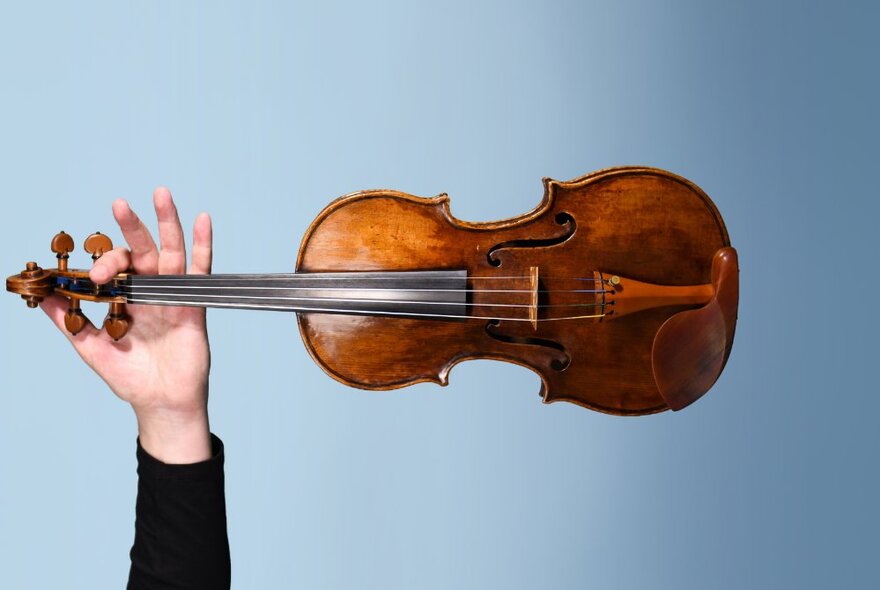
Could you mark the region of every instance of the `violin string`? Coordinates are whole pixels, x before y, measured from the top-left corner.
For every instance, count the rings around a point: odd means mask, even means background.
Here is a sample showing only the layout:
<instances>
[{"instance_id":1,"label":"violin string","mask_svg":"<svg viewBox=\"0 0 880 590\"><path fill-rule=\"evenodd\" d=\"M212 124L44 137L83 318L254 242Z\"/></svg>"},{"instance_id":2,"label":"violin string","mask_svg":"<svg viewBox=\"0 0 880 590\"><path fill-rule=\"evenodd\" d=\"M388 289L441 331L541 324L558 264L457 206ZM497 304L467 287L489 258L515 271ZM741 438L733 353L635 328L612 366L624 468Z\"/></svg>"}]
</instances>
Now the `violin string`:
<instances>
[{"instance_id":1,"label":"violin string","mask_svg":"<svg viewBox=\"0 0 880 590\"><path fill-rule=\"evenodd\" d=\"M208 306L219 308L232 308L297 312L336 313L349 315L388 316L395 316L431 319L472 319L486 321L496 320L501 321L539 322L556 321L564 321L584 319L595 319L604 317L606 313L584 315L543 318L497 317L484 317L480 316L411 312L400 312L380 310L356 310L346 309L312 308L300 306L288 306L254 305L230 303L214 302ZM141 300L135 298L128 299L128 303L137 304L195 307L206 307L205 303L168 300L157 300L151 299Z\"/></svg>"},{"instance_id":2,"label":"violin string","mask_svg":"<svg viewBox=\"0 0 880 590\"><path fill-rule=\"evenodd\" d=\"M529 304L494 303L452 301L439 301L388 299L369 299L347 298L317 297L303 297L247 295L195 294L169 293L155 292L138 290L137 292L130 292L126 294L129 300L135 297L153 296L180 297L221 299L291 301L315 302L354 303L377 303L415 305L435 305L485 307L539 308L564 307L595 307L603 304L593 303L547 304L540 304L536 306Z\"/></svg>"},{"instance_id":3,"label":"violin string","mask_svg":"<svg viewBox=\"0 0 880 590\"><path fill-rule=\"evenodd\" d=\"M375 287L275 287L253 286L212 286L178 285L147 284L143 285L127 285L121 284L117 289L127 292L134 292L143 289L208 289L216 291L223 290L256 290L291 291L345 291L414 292L463 293L535 293L533 289L442 289L420 288L403 288L393 287L389 288ZM538 289L537 293L608 293L606 289Z\"/></svg>"},{"instance_id":4,"label":"violin string","mask_svg":"<svg viewBox=\"0 0 880 590\"><path fill-rule=\"evenodd\" d=\"M132 278L138 281L168 280L175 281L199 281L212 282L220 280L229 281L322 280L332 281L336 280L357 281L412 280L449 281L476 280L531 280L531 276L526 275L516 276L443 276L415 277L407 276L407 272L422 272L420 271L386 271L390 272L400 272L399 276L369 276L369 274L349 273L353 276L338 276L348 274L341 272L334 276L327 276L320 273L294 273L265 275L251 274L247 275L229 274L194 275L131 275ZM601 279L593 277L571 277L541 276L541 280L568 280L601 282Z\"/></svg>"}]
</instances>

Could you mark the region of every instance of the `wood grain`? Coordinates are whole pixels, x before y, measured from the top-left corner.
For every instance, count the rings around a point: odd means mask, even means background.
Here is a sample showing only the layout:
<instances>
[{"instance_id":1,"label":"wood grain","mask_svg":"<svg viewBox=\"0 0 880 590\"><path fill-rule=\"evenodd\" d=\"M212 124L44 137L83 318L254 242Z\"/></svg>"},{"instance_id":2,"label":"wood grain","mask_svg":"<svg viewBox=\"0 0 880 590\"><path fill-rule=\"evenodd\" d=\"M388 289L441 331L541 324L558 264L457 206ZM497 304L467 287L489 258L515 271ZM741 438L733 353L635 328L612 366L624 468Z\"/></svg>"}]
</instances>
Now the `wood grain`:
<instances>
[{"instance_id":1,"label":"wood grain","mask_svg":"<svg viewBox=\"0 0 880 590\"><path fill-rule=\"evenodd\" d=\"M481 292L484 277L520 277L528 285L532 267L537 267L545 305L570 303L570 278L590 277L596 270L648 283L676 286L711 284L714 253L730 244L724 224L713 202L695 184L666 171L642 167L624 167L599 171L567 182L545 179L544 196L536 209L513 219L477 223L458 220L451 215L446 194L428 200L392 190L361 191L335 200L315 220L304 237L297 261L297 272L467 269L476 312L480 303L499 300L499 295ZM298 314L301 333L312 358L330 375L348 385L368 389L389 389L427 380L446 385L451 367L466 359L489 358L526 366L541 376L543 401L568 401L599 411L626 415L658 412L670 408L659 389L652 369L652 345L659 328L671 317L695 304L645 309L618 319L529 322L475 319L461 322L313 314Z\"/></svg>"}]
</instances>

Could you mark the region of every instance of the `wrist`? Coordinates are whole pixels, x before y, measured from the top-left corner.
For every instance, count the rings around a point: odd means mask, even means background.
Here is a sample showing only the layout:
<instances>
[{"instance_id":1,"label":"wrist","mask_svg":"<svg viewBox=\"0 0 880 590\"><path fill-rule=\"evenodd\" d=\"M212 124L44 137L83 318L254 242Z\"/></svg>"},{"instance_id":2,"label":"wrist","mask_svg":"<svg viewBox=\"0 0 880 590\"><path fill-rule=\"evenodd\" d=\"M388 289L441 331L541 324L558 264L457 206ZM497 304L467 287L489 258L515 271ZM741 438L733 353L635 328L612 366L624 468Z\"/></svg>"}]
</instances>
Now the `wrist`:
<instances>
[{"instance_id":1,"label":"wrist","mask_svg":"<svg viewBox=\"0 0 880 590\"><path fill-rule=\"evenodd\" d=\"M171 464L187 464L205 461L211 457L211 443L207 407L190 411L168 410L135 410L138 423L139 439L142 448L150 455L161 462Z\"/></svg>"}]
</instances>

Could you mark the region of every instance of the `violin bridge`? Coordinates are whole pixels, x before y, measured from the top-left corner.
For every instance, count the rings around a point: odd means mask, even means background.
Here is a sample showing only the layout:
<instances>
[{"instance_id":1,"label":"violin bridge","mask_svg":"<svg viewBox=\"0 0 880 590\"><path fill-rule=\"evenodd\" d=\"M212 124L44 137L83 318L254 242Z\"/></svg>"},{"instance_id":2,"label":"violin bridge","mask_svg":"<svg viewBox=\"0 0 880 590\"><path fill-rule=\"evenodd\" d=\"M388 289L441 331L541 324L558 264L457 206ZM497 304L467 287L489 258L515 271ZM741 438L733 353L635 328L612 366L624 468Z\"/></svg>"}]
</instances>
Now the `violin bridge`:
<instances>
[{"instance_id":1,"label":"violin bridge","mask_svg":"<svg viewBox=\"0 0 880 590\"><path fill-rule=\"evenodd\" d=\"M538 328L538 313L539 287L539 274L538 267L534 266L530 268L530 283L531 297L529 309L529 318L533 328L536 332Z\"/></svg>"}]
</instances>

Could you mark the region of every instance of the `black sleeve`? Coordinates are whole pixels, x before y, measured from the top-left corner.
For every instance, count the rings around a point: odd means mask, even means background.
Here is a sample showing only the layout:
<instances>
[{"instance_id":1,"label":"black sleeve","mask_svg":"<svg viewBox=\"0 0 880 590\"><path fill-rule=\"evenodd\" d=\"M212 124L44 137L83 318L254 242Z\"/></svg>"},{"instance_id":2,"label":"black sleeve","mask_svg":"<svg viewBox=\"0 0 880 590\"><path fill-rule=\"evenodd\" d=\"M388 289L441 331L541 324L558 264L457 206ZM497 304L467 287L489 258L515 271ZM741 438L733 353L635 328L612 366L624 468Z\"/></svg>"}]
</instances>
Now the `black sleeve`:
<instances>
[{"instance_id":1,"label":"black sleeve","mask_svg":"<svg viewBox=\"0 0 880 590\"><path fill-rule=\"evenodd\" d=\"M145 452L138 442L137 450L138 470L138 490L136 508L135 539L130 554L132 560L127 590L217 590L230 588L230 562L226 523L222 441L212 434L212 458L196 464L176 465L162 463Z\"/></svg>"}]
</instances>

